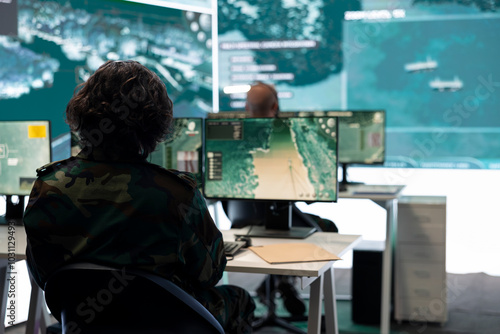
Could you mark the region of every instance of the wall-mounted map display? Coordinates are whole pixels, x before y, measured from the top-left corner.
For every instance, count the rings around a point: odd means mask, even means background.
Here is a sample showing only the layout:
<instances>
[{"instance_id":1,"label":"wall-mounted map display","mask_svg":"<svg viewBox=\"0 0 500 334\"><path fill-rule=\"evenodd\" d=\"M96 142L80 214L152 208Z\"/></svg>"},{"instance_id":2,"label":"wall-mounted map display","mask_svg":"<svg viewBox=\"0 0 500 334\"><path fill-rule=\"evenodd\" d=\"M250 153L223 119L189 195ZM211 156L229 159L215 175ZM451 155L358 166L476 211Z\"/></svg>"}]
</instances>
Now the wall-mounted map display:
<instances>
[{"instance_id":1,"label":"wall-mounted map display","mask_svg":"<svg viewBox=\"0 0 500 334\"><path fill-rule=\"evenodd\" d=\"M326 110L339 109L341 93L339 72L343 69L342 40L342 23L345 11L360 9L359 1L340 1L318 0L294 1L268 0L250 1L232 1L218 0L218 19L219 111L243 110L246 93L244 87L258 80L274 84L278 92L281 110Z\"/></svg>"},{"instance_id":2,"label":"wall-mounted map display","mask_svg":"<svg viewBox=\"0 0 500 334\"><path fill-rule=\"evenodd\" d=\"M398 2L399 17L393 16L387 19L369 19L370 15L382 16L382 1L364 2L370 4L363 13L351 13L348 20L344 21L344 67L345 107L352 109L382 108L386 110L387 155L385 165L393 167L500 169L500 115L498 111L500 103L500 69L497 64L500 57L500 48L496 32L500 30L500 16L492 1L471 1L466 3L457 1L406 1Z\"/></svg>"},{"instance_id":3,"label":"wall-mounted map display","mask_svg":"<svg viewBox=\"0 0 500 334\"><path fill-rule=\"evenodd\" d=\"M500 168L500 118L497 111L500 100L500 75L497 61L500 57L500 46L495 35L500 29L500 0L489 1L433 0L287 1L229 2L218 0L219 111L243 110L248 85L258 80L274 84L279 92L281 110L386 110L387 145L385 166L397 167L452 168Z\"/></svg>"},{"instance_id":4,"label":"wall-mounted map display","mask_svg":"<svg viewBox=\"0 0 500 334\"><path fill-rule=\"evenodd\" d=\"M174 103L175 116L204 116L212 110L212 59L211 14L134 3L127 1L95 0L80 1L57 0L53 1L19 0L19 34L17 38L0 36L0 54L3 69L0 73L0 110L10 110L2 118L19 117L15 110L23 110L22 117L26 119L38 118L42 115L52 120L53 135L57 136L70 130L64 122L64 111L76 85L85 81L104 61L129 59L136 60L156 72L165 83L169 94Z\"/></svg>"}]
</instances>

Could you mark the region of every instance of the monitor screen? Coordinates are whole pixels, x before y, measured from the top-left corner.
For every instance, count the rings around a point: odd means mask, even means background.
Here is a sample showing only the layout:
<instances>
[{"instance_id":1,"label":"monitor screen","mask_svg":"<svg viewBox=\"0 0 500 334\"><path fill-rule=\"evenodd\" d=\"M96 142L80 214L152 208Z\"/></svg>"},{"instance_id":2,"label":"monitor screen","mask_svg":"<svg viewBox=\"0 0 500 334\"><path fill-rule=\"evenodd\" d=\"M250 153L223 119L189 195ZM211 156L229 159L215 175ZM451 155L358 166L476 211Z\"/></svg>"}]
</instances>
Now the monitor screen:
<instances>
[{"instance_id":1,"label":"monitor screen","mask_svg":"<svg viewBox=\"0 0 500 334\"><path fill-rule=\"evenodd\" d=\"M318 113L281 113L279 118L251 118L245 113L234 113L212 114L205 121L205 179L204 190L206 198L246 199L292 201L319 201L332 202L337 200L337 169L338 165L337 146L337 118L325 112Z\"/></svg>"},{"instance_id":2,"label":"monitor screen","mask_svg":"<svg viewBox=\"0 0 500 334\"><path fill-rule=\"evenodd\" d=\"M385 159L385 111L381 110L375 110L373 111L341 111L337 113L339 124L339 163L344 164L362 164L366 165L379 164L383 164Z\"/></svg>"},{"instance_id":3,"label":"monitor screen","mask_svg":"<svg viewBox=\"0 0 500 334\"><path fill-rule=\"evenodd\" d=\"M29 195L31 191L33 183L36 178L36 169L50 162L51 160L51 148L50 125L50 121L0 121L0 194L7 195Z\"/></svg>"},{"instance_id":4,"label":"monitor screen","mask_svg":"<svg viewBox=\"0 0 500 334\"><path fill-rule=\"evenodd\" d=\"M151 155L149 160L153 163L168 169L174 169L185 172L190 172L194 175L200 188L202 184L202 157L203 135L203 118L176 118L174 121L173 132L171 136L166 140L158 145L155 151Z\"/></svg>"}]
</instances>

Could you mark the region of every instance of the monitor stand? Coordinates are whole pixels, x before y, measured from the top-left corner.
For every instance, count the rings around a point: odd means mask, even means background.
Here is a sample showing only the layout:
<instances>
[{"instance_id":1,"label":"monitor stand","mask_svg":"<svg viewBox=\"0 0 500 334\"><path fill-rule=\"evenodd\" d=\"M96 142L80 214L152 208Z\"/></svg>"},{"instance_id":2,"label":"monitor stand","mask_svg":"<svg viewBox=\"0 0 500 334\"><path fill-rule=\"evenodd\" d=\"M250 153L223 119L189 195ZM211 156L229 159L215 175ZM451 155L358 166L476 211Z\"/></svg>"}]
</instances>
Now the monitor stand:
<instances>
[{"instance_id":1,"label":"monitor stand","mask_svg":"<svg viewBox=\"0 0 500 334\"><path fill-rule=\"evenodd\" d=\"M348 180L348 164L344 163L342 163L342 179L339 183L339 192L343 192L347 191L349 185L365 184L362 182L353 182Z\"/></svg>"},{"instance_id":2,"label":"monitor stand","mask_svg":"<svg viewBox=\"0 0 500 334\"><path fill-rule=\"evenodd\" d=\"M276 202L266 207L265 224L264 226L256 225L251 226L245 236L254 237L284 238L299 239L304 239L318 230L314 227L302 227L292 226L292 202L285 203L276 203Z\"/></svg>"},{"instance_id":3,"label":"monitor stand","mask_svg":"<svg viewBox=\"0 0 500 334\"><path fill-rule=\"evenodd\" d=\"M13 199L14 196L10 195L6 195L6 212L4 216L0 216L0 225L6 225L12 223L16 225L23 225L23 218L25 203L25 196L15 196L19 199L14 202Z\"/></svg>"}]
</instances>

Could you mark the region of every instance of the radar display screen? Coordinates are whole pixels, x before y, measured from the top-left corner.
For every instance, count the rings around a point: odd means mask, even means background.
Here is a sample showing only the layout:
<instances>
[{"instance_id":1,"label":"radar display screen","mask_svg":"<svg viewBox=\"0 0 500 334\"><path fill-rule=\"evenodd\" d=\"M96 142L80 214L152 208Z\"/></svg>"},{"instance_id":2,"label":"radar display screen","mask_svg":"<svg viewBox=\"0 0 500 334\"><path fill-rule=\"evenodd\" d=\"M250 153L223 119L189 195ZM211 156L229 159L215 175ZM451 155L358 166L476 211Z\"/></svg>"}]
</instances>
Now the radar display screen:
<instances>
[{"instance_id":1,"label":"radar display screen","mask_svg":"<svg viewBox=\"0 0 500 334\"><path fill-rule=\"evenodd\" d=\"M50 162L51 158L50 121L0 121L0 194L9 195L29 195L36 177L36 169Z\"/></svg>"},{"instance_id":2,"label":"radar display screen","mask_svg":"<svg viewBox=\"0 0 500 334\"><path fill-rule=\"evenodd\" d=\"M249 118L245 116L231 118L231 114L227 115L216 114L205 121L205 176L204 193L207 198L248 199L298 201L318 201L333 202L337 200L337 191L338 187L337 176L338 159L337 154L337 118L326 113L306 113L306 116L295 113L283 113L281 118Z\"/></svg>"}]
</instances>

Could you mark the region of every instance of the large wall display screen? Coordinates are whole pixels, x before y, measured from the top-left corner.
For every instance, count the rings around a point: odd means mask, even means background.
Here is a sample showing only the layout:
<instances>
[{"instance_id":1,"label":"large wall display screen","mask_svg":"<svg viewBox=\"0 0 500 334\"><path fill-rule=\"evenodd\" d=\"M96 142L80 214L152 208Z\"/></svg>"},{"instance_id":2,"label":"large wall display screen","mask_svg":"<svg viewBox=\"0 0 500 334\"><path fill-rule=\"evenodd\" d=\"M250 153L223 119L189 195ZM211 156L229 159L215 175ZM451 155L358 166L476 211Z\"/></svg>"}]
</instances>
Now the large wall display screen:
<instances>
[{"instance_id":1,"label":"large wall display screen","mask_svg":"<svg viewBox=\"0 0 500 334\"><path fill-rule=\"evenodd\" d=\"M41 115L51 119L53 137L68 132L69 128L64 122L64 111L76 85L86 80L104 61L130 59L138 61L159 75L165 83L170 97L174 103L175 117L204 116L212 110L212 66L211 15L203 13L135 3L127 1L95 0L56 0L52 1L18 0L19 21L18 38L0 36L0 57L2 64L0 75L0 110L23 110L22 114L16 113L2 114L3 120L11 117L27 119L37 118Z\"/></svg>"},{"instance_id":2,"label":"large wall display screen","mask_svg":"<svg viewBox=\"0 0 500 334\"><path fill-rule=\"evenodd\" d=\"M466 4L462 1L403 1L397 3L397 10L387 11L389 1L365 1L362 12L347 13L343 31L345 106L351 109L381 108L386 110L387 121L387 153L385 165L393 167L500 169L500 68L498 64L500 49L497 33L500 29L500 16L498 12L498 2L471 1Z\"/></svg>"},{"instance_id":3,"label":"large wall display screen","mask_svg":"<svg viewBox=\"0 0 500 334\"><path fill-rule=\"evenodd\" d=\"M262 81L274 84L278 92L281 110L328 110L337 109L340 105L340 83L338 75L343 67L343 61L341 45L343 16L345 11L359 9L359 1L338 1L316 0L294 1L270 0L248 1L234 1L218 0L218 24L219 110L240 110L244 107L245 95L237 88L258 81Z\"/></svg>"},{"instance_id":4,"label":"large wall display screen","mask_svg":"<svg viewBox=\"0 0 500 334\"><path fill-rule=\"evenodd\" d=\"M500 1L421 0L297 1L228 1L218 0L219 110L241 110L244 106L245 90L251 82L260 81L274 84L279 92L281 110L386 110L387 145L385 166L390 167L500 169L500 114L497 110L500 103L500 67L496 64L500 56L500 45L496 36L500 28Z\"/></svg>"}]
</instances>

